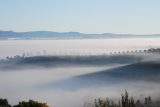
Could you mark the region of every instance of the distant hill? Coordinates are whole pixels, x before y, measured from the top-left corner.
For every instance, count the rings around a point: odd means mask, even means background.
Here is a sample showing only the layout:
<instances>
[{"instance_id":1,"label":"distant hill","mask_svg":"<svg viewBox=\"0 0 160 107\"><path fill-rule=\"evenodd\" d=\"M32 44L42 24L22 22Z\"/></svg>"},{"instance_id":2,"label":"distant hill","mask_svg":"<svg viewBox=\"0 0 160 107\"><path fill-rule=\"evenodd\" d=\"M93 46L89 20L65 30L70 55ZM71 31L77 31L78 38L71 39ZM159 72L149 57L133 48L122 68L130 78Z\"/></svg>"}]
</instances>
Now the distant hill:
<instances>
[{"instance_id":1,"label":"distant hill","mask_svg":"<svg viewBox=\"0 0 160 107\"><path fill-rule=\"evenodd\" d=\"M85 78L87 79L91 78L89 79L97 79L95 80L100 79L102 81L104 81L108 79L108 78L112 78L116 82L125 80L129 81L132 80L130 81L134 80L137 81L138 79L138 81L142 80L151 81L158 81L158 82L160 81L159 76L160 78L160 62L142 62L140 63L132 64L120 67L115 68L108 70L101 71L93 73L86 74L79 76L78 77L78 78L85 79Z\"/></svg>"},{"instance_id":2,"label":"distant hill","mask_svg":"<svg viewBox=\"0 0 160 107\"><path fill-rule=\"evenodd\" d=\"M95 88L93 87L111 86L121 84L130 83L128 84L134 83L138 84L140 82L155 83L159 83L160 81L160 62L143 62L141 63L131 64L124 66L114 68L101 71L99 71L92 73L85 74L68 78L67 79L61 80L55 82L51 82L41 85L49 88L53 87L67 89L71 89L75 90L76 89L90 87Z\"/></svg>"},{"instance_id":3,"label":"distant hill","mask_svg":"<svg viewBox=\"0 0 160 107\"><path fill-rule=\"evenodd\" d=\"M115 34L111 33L95 34L88 34L77 32L59 32L43 31L38 31L26 32L22 32L6 31L0 31L0 40L15 39L100 39L117 38L154 38L152 37L156 38L160 38L160 34L146 35L141 35L125 34Z\"/></svg>"},{"instance_id":4,"label":"distant hill","mask_svg":"<svg viewBox=\"0 0 160 107\"><path fill-rule=\"evenodd\" d=\"M116 54L92 55L68 55L58 56L44 55L36 56L18 55L11 57L8 56L4 59L0 59L0 69L6 70L13 69L13 68L16 69L22 68L26 69L26 65L28 68L28 69L39 66L40 67L55 67L68 66L72 66L76 65L81 66L102 66L120 64L133 64L141 62L158 62L156 61L160 62L160 48L151 48L147 50L136 51L132 51L128 52L128 51L121 53L120 52Z\"/></svg>"},{"instance_id":5,"label":"distant hill","mask_svg":"<svg viewBox=\"0 0 160 107\"><path fill-rule=\"evenodd\" d=\"M96 55L98 56L41 56L23 57L17 56L13 58L8 58L5 60L0 60L0 69L6 70L15 69L29 69L34 67L37 68L37 66L40 67L46 67L48 68L62 66L72 66L76 65L83 66L100 66L116 64L129 64L138 62L141 57L140 56L128 55L121 55L107 56L99 55L101 56Z\"/></svg>"}]
</instances>

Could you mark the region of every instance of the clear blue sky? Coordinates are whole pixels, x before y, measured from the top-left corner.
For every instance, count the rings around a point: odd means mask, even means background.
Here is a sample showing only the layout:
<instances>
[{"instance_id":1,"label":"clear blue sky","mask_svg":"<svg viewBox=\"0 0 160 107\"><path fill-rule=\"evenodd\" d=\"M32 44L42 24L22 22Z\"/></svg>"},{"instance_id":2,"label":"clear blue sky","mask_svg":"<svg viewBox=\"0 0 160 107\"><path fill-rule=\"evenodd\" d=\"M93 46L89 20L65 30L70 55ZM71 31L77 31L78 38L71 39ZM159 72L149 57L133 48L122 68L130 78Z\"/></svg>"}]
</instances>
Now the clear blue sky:
<instances>
[{"instance_id":1,"label":"clear blue sky","mask_svg":"<svg viewBox=\"0 0 160 107\"><path fill-rule=\"evenodd\" d=\"M62 32L71 31L75 31L87 33L126 33L143 34L160 33L160 0L0 0L0 30L28 31L35 31L40 30L55 31Z\"/></svg>"}]
</instances>

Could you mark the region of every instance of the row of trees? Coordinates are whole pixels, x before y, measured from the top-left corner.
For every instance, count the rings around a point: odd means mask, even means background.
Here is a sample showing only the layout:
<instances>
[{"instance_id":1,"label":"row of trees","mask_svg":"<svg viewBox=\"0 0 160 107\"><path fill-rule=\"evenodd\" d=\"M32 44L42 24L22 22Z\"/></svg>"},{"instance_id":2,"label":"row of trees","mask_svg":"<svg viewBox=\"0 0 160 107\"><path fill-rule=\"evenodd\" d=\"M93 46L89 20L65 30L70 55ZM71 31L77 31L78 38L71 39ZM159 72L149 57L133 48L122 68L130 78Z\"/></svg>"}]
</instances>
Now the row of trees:
<instances>
[{"instance_id":1,"label":"row of trees","mask_svg":"<svg viewBox=\"0 0 160 107\"><path fill-rule=\"evenodd\" d=\"M28 57L38 56L42 56L40 55L44 56L48 56L47 52L44 50L42 54L39 52L38 51L36 55L34 55L31 53L23 53L22 55L18 55L11 57L7 56L5 59L4 61L4 59L0 61L0 62L13 60L14 58L14 60L18 59L16 60ZM138 50L122 51L114 52L110 52L110 55L118 54L122 54L137 53L149 52L154 53L160 53L160 48L149 48L151 49ZM107 55L107 53L102 53L104 54L100 54L103 55ZM91 53L89 54L88 52L89 57L91 55L92 57ZM77 54L77 56L80 56L80 54ZM72 54L69 55L72 56ZM64 56L66 55L65 53Z\"/></svg>"},{"instance_id":2,"label":"row of trees","mask_svg":"<svg viewBox=\"0 0 160 107\"><path fill-rule=\"evenodd\" d=\"M115 103L115 101L109 99L109 98L104 99L98 98L100 99L95 99L94 103L85 103L83 107L160 107L160 105L158 104L156 105L152 100L150 96L149 96L145 98L143 104L140 100L136 100L136 102L133 97L129 97L128 93L126 90L125 93L121 95L121 98L118 103ZM50 107L46 104L48 103L43 103L36 101L32 100L19 102L19 104L12 106L8 103L7 99L0 99L0 107Z\"/></svg>"},{"instance_id":3,"label":"row of trees","mask_svg":"<svg viewBox=\"0 0 160 107\"><path fill-rule=\"evenodd\" d=\"M95 99L94 103L88 103L84 104L84 107L160 107L160 105L153 103L151 97L149 96L145 98L143 104L140 100L136 100L136 102L133 97L129 97L128 94L127 90L124 95L123 93L121 96L121 98L118 103L116 103L112 100L108 99L110 98L103 99L99 98L100 99Z\"/></svg>"},{"instance_id":4,"label":"row of trees","mask_svg":"<svg viewBox=\"0 0 160 107\"><path fill-rule=\"evenodd\" d=\"M48 103L43 103L36 101L32 100L26 101L28 102L25 101L19 102L19 104L12 106L8 103L7 99L0 99L0 107L50 107L46 104Z\"/></svg>"}]
</instances>

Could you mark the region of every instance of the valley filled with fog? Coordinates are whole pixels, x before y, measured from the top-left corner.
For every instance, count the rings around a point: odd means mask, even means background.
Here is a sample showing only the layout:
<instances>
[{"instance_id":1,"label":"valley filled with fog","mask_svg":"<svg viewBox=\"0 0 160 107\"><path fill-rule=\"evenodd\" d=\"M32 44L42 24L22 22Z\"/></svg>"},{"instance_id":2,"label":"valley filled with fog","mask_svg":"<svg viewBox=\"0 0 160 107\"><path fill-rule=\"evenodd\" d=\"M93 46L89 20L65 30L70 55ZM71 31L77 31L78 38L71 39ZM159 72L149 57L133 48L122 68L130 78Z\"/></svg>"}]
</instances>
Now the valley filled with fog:
<instances>
[{"instance_id":1,"label":"valley filled with fog","mask_svg":"<svg viewBox=\"0 0 160 107\"><path fill-rule=\"evenodd\" d=\"M16 104L18 101L23 100L34 99L40 101L46 102L52 107L82 107L84 103L89 102L93 102L95 98L104 97L109 97L114 99L126 90L133 96L138 97L143 99L147 95L152 95L154 100L160 97L159 85L160 79L160 51L155 49L160 48L160 39L155 39L153 38L148 39L140 38L138 39L105 39L63 40L0 40L0 93L1 97L8 99L11 104ZM149 50L153 48L156 50Z\"/></svg>"}]
</instances>

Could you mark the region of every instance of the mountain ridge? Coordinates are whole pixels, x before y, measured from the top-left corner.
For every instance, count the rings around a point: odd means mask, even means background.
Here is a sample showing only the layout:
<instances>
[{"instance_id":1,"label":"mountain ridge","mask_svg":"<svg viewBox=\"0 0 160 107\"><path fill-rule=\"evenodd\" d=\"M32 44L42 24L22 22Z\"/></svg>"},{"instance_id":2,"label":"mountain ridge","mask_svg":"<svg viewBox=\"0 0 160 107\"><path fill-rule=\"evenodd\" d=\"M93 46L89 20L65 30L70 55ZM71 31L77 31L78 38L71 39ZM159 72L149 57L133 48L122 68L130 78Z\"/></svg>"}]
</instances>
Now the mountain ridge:
<instances>
[{"instance_id":1,"label":"mountain ridge","mask_svg":"<svg viewBox=\"0 0 160 107\"><path fill-rule=\"evenodd\" d=\"M145 34L147 35L143 34L122 34L108 33L94 34L93 32L93 34L77 32L61 32L45 31L36 31L22 32L8 31L4 31L0 30L0 40L13 39L104 39L121 38L160 38L160 34Z\"/></svg>"}]
</instances>

